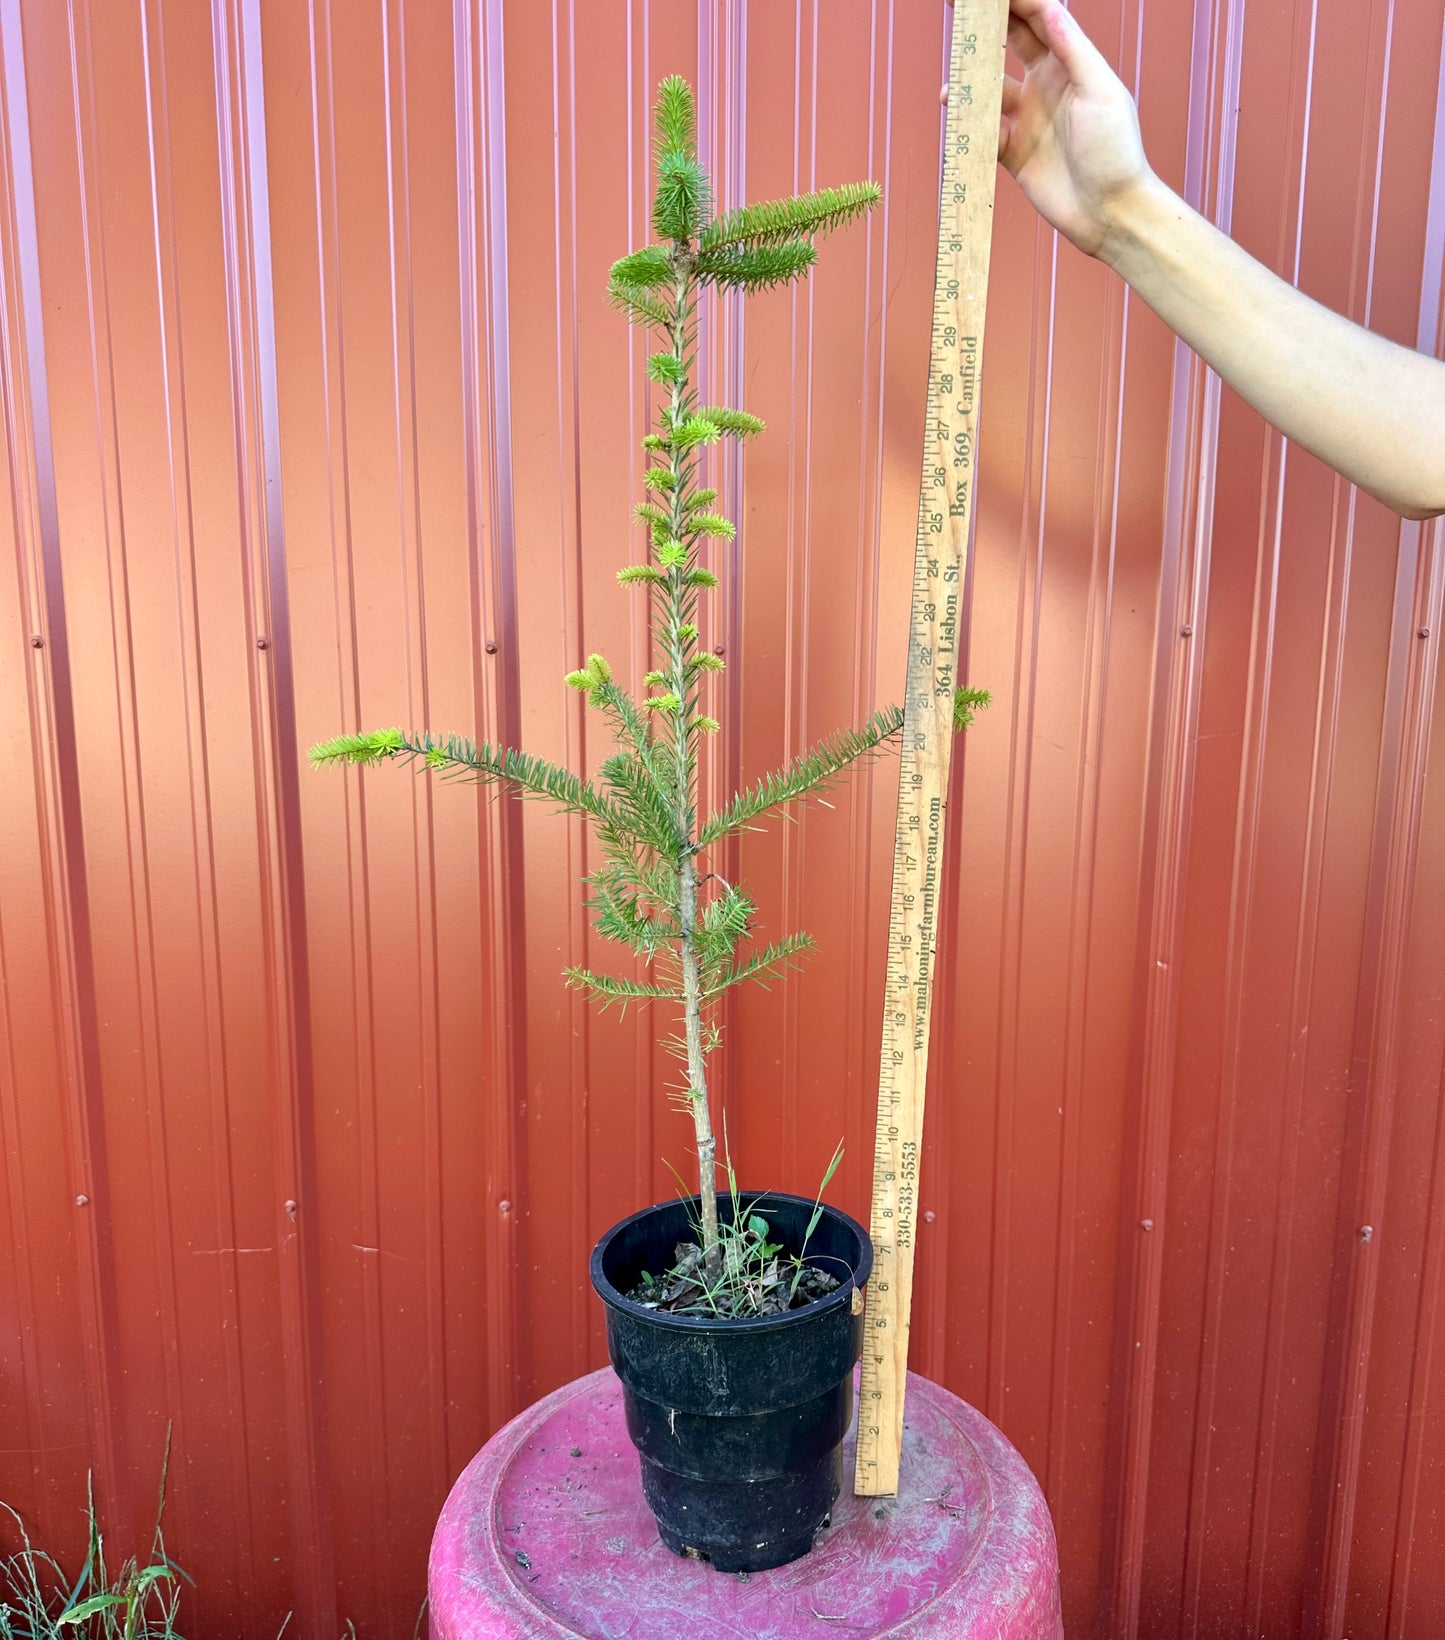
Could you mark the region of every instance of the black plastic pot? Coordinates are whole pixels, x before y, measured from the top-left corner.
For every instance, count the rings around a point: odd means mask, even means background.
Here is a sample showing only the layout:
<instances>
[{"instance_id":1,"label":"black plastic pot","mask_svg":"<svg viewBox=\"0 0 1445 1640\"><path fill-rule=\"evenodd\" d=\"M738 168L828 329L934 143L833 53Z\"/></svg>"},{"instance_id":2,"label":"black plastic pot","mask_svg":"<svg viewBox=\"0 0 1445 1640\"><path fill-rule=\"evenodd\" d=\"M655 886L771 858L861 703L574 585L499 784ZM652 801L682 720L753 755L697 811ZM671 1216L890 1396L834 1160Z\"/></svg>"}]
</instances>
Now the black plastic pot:
<instances>
[{"instance_id":1,"label":"black plastic pot","mask_svg":"<svg viewBox=\"0 0 1445 1640\"><path fill-rule=\"evenodd\" d=\"M851 1217L826 1206L807 1251L845 1279L826 1297L781 1315L751 1320L710 1320L659 1313L627 1300L644 1270L657 1276L673 1263L673 1246L693 1237L696 1200L652 1207L623 1220L603 1236L591 1256L591 1280L605 1305L611 1361L622 1382L628 1431L641 1456L643 1489L664 1543L674 1551L706 1558L722 1572L757 1571L786 1564L807 1552L829 1516L842 1482L841 1444L853 1412L853 1372L862 1344L861 1290L871 1271L873 1249L866 1230ZM744 1210L764 1212L785 1249L798 1250L815 1202L791 1195L741 1193ZM722 1197L718 1212L730 1218L731 1199Z\"/></svg>"}]
</instances>

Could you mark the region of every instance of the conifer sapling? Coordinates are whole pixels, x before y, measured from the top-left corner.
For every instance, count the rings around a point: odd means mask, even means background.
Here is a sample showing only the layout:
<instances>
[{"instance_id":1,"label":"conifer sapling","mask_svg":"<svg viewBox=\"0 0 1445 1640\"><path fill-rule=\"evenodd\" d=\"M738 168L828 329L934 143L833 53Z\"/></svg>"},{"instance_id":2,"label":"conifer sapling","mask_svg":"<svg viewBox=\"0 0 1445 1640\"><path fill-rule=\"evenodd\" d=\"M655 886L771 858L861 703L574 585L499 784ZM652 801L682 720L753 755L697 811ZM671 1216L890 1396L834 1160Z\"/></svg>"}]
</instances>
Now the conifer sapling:
<instances>
[{"instance_id":1,"label":"conifer sapling","mask_svg":"<svg viewBox=\"0 0 1445 1640\"><path fill-rule=\"evenodd\" d=\"M735 289L748 294L801 280L816 262L816 239L863 216L882 196L876 183L856 183L713 215L708 178L696 155L694 96L685 80L672 76L661 83L656 107L657 181L651 220L659 241L616 261L607 285L610 303L657 338L646 372L660 391L656 429L642 440L650 461L635 516L648 544L647 560L621 569L616 579L650 599L655 661L640 698L618 681L604 656L593 653L565 680L606 723L616 747L592 780L515 748L395 729L345 735L311 748L312 762L370 764L399 758L538 798L589 823L601 860L587 880L597 933L632 950L644 961L646 980L572 967L565 979L608 1006L643 1001L678 1005L682 1030L667 1043L686 1068L680 1096L693 1121L698 1161L702 1265L713 1278L720 1272L715 1143L707 1092L707 1059L718 1043L717 1005L728 989L791 970L813 945L801 931L756 949L750 942L754 905L743 890L706 869L709 852L768 813L824 791L848 768L898 737L904 714L890 705L859 726L829 736L704 817L698 812L698 745L720 725L706 706L708 687L725 663L698 643L698 601L719 582L704 560L710 542L733 539L736 526L716 509L716 492L698 483L702 451L724 439L746 440L763 432L763 422L744 410L702 404L696 391L698 310L705 291ZM961 729L989 698L984 690L958 690L954 726Z\"/></svg>"}]
</instances>

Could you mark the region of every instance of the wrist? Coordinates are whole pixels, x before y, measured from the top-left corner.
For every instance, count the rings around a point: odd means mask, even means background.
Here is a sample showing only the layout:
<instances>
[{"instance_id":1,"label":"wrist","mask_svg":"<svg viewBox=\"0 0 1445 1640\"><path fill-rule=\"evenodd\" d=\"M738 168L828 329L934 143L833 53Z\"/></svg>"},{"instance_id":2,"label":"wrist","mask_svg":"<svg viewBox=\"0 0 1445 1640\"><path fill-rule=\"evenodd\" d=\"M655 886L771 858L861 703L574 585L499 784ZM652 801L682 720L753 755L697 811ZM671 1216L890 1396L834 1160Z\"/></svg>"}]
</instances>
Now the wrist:
<instances>
[{"instance_id":1,"label":"wrist","mask_svg":"<svg viewBox=\"0 0 1445 1640\"><path fill-rule=\"evenodd\" d=\"M1112 195L1103 213L1103 233L1096 255L1132 284L1134 274L1145 263L1159 256L1163 236L1169 223L1177 218L1183 202L1147 167L1139 177Z\"/></svg>"}]
</instances>

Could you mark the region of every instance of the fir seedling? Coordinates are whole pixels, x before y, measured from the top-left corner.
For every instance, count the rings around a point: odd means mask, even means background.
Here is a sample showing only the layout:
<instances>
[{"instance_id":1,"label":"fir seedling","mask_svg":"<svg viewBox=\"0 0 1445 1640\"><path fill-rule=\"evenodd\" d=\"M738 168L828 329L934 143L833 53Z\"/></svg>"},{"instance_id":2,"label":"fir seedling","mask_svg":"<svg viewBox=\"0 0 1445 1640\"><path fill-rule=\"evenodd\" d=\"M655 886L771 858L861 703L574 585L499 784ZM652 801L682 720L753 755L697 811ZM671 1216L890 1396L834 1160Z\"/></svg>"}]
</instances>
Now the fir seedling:
<instances>
[{"instance_id":1,"label":"fir seedling","mask_svg":"<svg viewBox=\"0 0 1445 1640\"><path fill-rule=\"evenodd\" d=\"M587 880L596 930L643 959L645 979L572 967L566 980L609 1007L649 1001L678 1007L682 1029L667 1042L686 1067L680 1096L693 1121L699 1170L699 1303L715 1306L727 1272L717 1206L716 1144L708 1102L707 1061L719 1042L718 1005L733 986L777 978L795 967L813 949L810 935L797 931L759 948L752 945L754 905L742 888L709 870L707 853L770 813L821 793L858 762L897 740L904 719L900 707L885 707L856 728L835 733L704 817L698 805L697 753L720 720L704 699L724 662L698 645L698 602L719 580L703 559L711 542L734 538L735 525L715 510L716 492L699 485L701 453L723 439L747 440L763 432L762 420L742 409L705 405L697 397L697 317L706 292L724 289L750 294L804 278L817 258L815 240L860 218L879 201L881 190L869 181L712 215L709 180L696 155L694 97L684 79L663 80L657 101L657 184L651 220L660 241L621 258L611 269L607 296L614 307L657 337L646 372L660 390L657 423L642 441L650 460L635 518L646 539L646 559L618 571L618 582L644 591L651 604L655 664L639 697L619 683L603 655L591 654L565 680L607 724L616 748L593 781L514 748L394 729L339 737L311 749L312 762L370 764L399 758L542 800L589 823L601 860ZM750 1244L731 1243L755 1289L775 1252L760 1220ZM954 726L963 729L988 698L983 690L958 690ZM740 1313L732 1297L716 1313Z\"/></svg>"}]
</instances>

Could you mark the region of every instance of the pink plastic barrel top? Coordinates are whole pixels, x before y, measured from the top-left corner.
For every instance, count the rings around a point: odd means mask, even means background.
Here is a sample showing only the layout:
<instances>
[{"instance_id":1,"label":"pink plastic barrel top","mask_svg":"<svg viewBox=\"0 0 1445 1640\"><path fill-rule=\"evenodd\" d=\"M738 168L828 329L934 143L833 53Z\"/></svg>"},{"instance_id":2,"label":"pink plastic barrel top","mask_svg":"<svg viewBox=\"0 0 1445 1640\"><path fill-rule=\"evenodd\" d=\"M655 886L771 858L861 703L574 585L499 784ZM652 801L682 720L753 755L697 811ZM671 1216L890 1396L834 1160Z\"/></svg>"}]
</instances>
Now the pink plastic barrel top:
<instances>
[{"instance_id":1,"label":"pink plastic barrel top","mask_svg":"<svg viewBox=\"0 0 1445 1640\"><path fill-rule=\"evenodd\" d=\"M625 1431L619 1383L608 1368L558 1390L516 1418L487 1444L457 1481L441 1514L431 1548L429 1579L432 1640L541 1640L582 1635L589 1640L790 1640L839 1632L853 1640L882 1635L918 1640L1062 1640L1055 1536L1041 1490L1019 1454L983 1415L935 1384L910 1375L900 1491L896 1499L859 1498L851 1493L852 1434L845 1445L845 1489L817 1549L791 1566L741 1578L665 1550L641 1495L638 1460Z\"/></svg>"}]
</instances>

